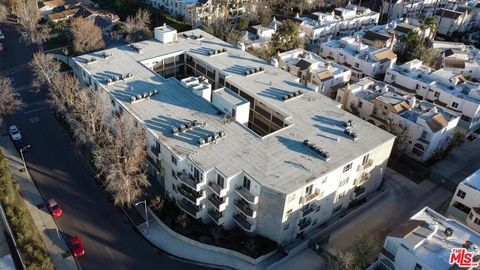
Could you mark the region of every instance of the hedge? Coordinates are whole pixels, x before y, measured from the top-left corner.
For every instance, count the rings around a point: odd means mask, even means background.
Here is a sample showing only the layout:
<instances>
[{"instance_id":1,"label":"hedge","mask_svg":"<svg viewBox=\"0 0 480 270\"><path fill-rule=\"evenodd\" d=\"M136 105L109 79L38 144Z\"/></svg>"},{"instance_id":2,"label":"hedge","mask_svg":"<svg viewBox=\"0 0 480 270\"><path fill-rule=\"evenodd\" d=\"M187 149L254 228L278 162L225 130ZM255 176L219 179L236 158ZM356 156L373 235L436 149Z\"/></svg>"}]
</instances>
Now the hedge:
<instances>
[{"instance_id":1,"label":"hedge","mask_svg":"<svg viewBox=\"0 0 480 270\"><path fill-rule=\"evenodd\" d=\"M46 248L34 223L32 218L29 213L25 202L20 194L18 184L14 182L12 174L1 151L0 154L0 200L4 207L8 221L16 239L17 245L24 260L24 262L29 270L46 270L55 269L52 261L48 254Z\"/></svg>"}]
</instances>

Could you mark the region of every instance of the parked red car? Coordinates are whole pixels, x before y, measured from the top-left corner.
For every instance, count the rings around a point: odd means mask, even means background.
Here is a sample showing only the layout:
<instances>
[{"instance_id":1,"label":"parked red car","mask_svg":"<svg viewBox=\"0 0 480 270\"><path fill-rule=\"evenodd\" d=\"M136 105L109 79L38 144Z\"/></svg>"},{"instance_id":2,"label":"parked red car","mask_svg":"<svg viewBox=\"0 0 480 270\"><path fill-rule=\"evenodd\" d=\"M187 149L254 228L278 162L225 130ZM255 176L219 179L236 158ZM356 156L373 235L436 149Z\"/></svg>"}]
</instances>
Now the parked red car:
<instances>
[{"instance_id":1,"label":"parked red car","mask_svg":"<svg viewBox=\"0 0 480 270\"><path fill-rule=\"evenodd\" d=\"M85 253L84 245L79 236L75 236L70 239L68 244L70 249L72 253L75 257L80 257L84 255Z\"/></svg>"},{"instance_id":2,"label":"parked red car","mask_svg":"<svg viewBox=\"0 0 480 270\"><path fill-rule=\"evenodd\" d=\"M50 212L54 217L58 217L62 215L63 211L59 204L57 203L55 199L49 199L47 202L47 206Z\"/></svg>"}]
</instances>

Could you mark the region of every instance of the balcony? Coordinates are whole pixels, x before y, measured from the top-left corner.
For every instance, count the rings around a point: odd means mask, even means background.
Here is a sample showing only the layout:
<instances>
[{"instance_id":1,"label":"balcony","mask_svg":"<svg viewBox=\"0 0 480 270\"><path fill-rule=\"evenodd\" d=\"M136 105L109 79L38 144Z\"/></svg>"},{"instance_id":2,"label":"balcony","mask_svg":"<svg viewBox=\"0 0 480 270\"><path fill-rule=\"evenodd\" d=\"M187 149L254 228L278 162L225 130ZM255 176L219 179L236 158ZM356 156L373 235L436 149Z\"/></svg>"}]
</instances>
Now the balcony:
<instances>
[{"instance_id":1,"label":"balcony","mask_svg":"<svg viewBox=\"0 0 480 270\"><path fill-rule=\"evenodd\" d=\"M146 155L146 158L149 164L154 167L157 172L161 172L162 171L161 168L160 161L157 159L152 158L150 155Z\"/></svg>"},{"instance_id":2,"label":"balcony","mask_svg":"<svg viewBox=\"0 0 480 270\"><path fill-rule=\"evenodd\" d=\"M300 222L297 226L298 226L299 232L301 232L307 228L311 225L312 221L309 217L308 219L305 220Z\"/></svg>"},{"instance_id":3,"label":"balcony","mask_svg":"<svg viewBox=\"0 0 480 270\"><path fill-rule=\"evenodd\" d=\"M366 170L371 167L372 167L373 163L373 159L369 159L365 164L359 165L357 172L358 171Z\"/></svg>"},{"instance_id":4,"label":"balcony","mask_svg":"<svg viewBox=\"0 0 480 270\"><path fill-rule=\"evenodd\" d=\"M217 211L212 209L208 210L208 216L218 225L224 224L223 223L223 219L222 221L223 216L222 212Z\"/></svg>"},{"instance_id":5,"label":"balcony","mask_svg":"<svg viewBox=\"0 0 480 270\"><path fill-rule=\"evenodd\" d=\"M253 204L257 204L258 202L258 196L254 196L252 193L242 186L237 186L235 190L239 196L246 200L248 202Z\"/></svg>"},{"instance_id":6,"label":"balcony","mask_svg":"<svg viewBox=\"0 0 480 270\"><path fill-rule=\"evenodd\" d=\"M363 186L358 186L354 188L354 190L355 198L356 198L362 195L366 190L367 189Z\"/></svg>"},{"instance_id":7,"label":"balcony","mask_svg":"<svg viewBox=\"0 0 480 270\"><path fill-rule=\"evenodd\" d=\"M222 198L219 200L212 195L208 197L208 201L219 211L224 211L228 203L228 197Z\"/></svg>"},{"instance_id":8,"label":"balcony","mask_svg":"<svg viewBox=\"0 0 480 270\"><path fill-rule=\"evenodd\" d=\"M311 213L315 212L316 208L317 207L308 206L310 207L305 208L307 209L302 210L302 217L305 217L311 214Z\"/></svg>"},{"instance_id":9,"label":"balcony","mask_svg":"<svg viewBox=\"0 0 480 270\"><path fill-rule=\"evenodd\" d=\"M243 229L248 232L253 232L254 228L254 226L249 222L240 214L237 214L233 216L234 221Z\"/></svg>"},{"instance_id":10,"label":"balcony","mask_svg":"<svg viewBox=\"0 0 480 270\"><path fill-rule=\"evenodd\" d=\"M236 208L242 212L242 213L251 218L255 218L257 212L251 208L250 209L249 204L244 202L245 201L240 200L236 200L234 204Z\"/></svg>"},{"instance_id":11,"label":"balcony","mask_svg":"<svg viewBox=\"0 0 480 270\"><path fill-rule=\"evenodd\" d=\"M204 182L197 179L195 177L190 174L189 174L182 172L177 172L177 176L179 180L185 184L185 185L196 191L200 191L201 187Z\"/></svg>"},{"instance_id":12,"label":"balcony","mask_svg":"<svg viewBox=\"0 0 480 270\"><path fill-rule=\"evenodd\" d=\"M201 191L197 192L196 191L192 191L184 185L182 185L177 189L181 196L183 197L192 203L196 205L200 205L200 203L206 196L205 197L205 192Z\"/></svg>"},{"instance_id":13,"label":"balcony","mask_svg":"<svg viewBox=\"0 0 480 270\"><path fill-rule=\"evenodd\" d=\"M210 190L211 190L217 195L220 197L222 197L226 195L227 193L227 188L224 188L217 184L218 183L213 182L209 182L208 185Z\"/></svg>"},{"instance_id":14,"label":"balcony","mask_svg":"<svg viewBox=\"0 0 480 270\"><path fill-rule=\"evenodd\" d=\"M319 196L320 194L320 189L316 188L318 189L315 189L315 192L305 196L304 203L307 203L313 199Z\"/></svg>"},{"instance_id":15,"label":"balcony","mask_svg":"<svg viewBox=\"0 0 480 270\"><path fill-rule=\"evenodd\" d=\"M195 205L194 205L187 200L185 199L181 199L183 200L177 200L176 202L178 207L188 214L196 219L200 218L201 216L201 208Z\"/></svg>"}]
</instances>

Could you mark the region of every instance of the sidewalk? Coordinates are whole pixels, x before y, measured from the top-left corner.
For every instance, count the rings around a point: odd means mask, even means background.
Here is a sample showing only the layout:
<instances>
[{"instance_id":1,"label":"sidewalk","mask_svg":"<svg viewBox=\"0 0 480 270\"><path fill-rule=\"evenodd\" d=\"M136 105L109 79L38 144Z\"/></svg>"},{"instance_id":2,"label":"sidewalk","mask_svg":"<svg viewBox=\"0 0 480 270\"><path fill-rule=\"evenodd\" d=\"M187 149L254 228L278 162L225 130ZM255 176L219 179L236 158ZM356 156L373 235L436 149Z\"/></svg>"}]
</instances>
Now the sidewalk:
<instances>
[{"instance_id":1,"label":"sidewalk","mask_svg":"<svg viewBox=\"0 0 480 270\"><path fill-rule=\"evenodd\" d=\"M80 269L73 257L68 251L68 248L65 242L57 233L61 233L56 224L53 218L49 213L39 192L34 183L29 179L28 172L22 172L19 170L23 169L23 164L19 155L8 134L5 130L3 126L0 126L0 149L11 169L14 179L19 185L21 194L25 200L29 211L51 257L56 269L61 270L73 270ZM64 257L65 253L69 255Z\"/></svg>"},{"instance_id":2,"label":"sidewalk","mask_svg":"<svg viewBox=\"0 0 480 270\"><path fill-rule=\"evenodd\" d=\"M197 262L201 265L203 264L226 269L233 269L251 270L264 269L262 266L251 264L237 257L205 249L187 242L171 233L165 224L160 224L160 221L149 212L149 222L148 233L146 227L146 223L143 223L137 226L138 229L147 240L160 249L177 257L183 258L190 261ZM137 209L144 217L143 209L142 210Z\"/></svg>"}]
</instances>

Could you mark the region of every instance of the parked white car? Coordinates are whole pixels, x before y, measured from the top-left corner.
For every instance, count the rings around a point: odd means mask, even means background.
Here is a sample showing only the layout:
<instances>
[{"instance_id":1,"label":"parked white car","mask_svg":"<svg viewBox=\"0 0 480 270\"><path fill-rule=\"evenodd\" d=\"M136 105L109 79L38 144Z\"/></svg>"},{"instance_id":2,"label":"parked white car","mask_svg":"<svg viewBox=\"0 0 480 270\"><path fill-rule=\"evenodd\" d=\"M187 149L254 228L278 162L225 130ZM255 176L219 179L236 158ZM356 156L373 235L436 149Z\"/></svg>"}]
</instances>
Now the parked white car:
<instances>
[{"instance_id":1,"label":"parked white car","mask_svg":"<svg viewBox=\"0 0 480 270\"><path fill-rule=\"evenodd\" d=\"M14 125L13 125L9 127L9 132L11 137L13 141L18 141L22 139L21 133L20 132L18 128Z\"/></svg>"},{"instance_id":2,"label":"parked white car","mask_svg":"<svg viewBox=\"0 0 480 270\"><path fill-rule=\"evenodd\" d=\"M0 40L6 39L5 38L4 34L0 31Z\"/></svg>"}]
</instances>

